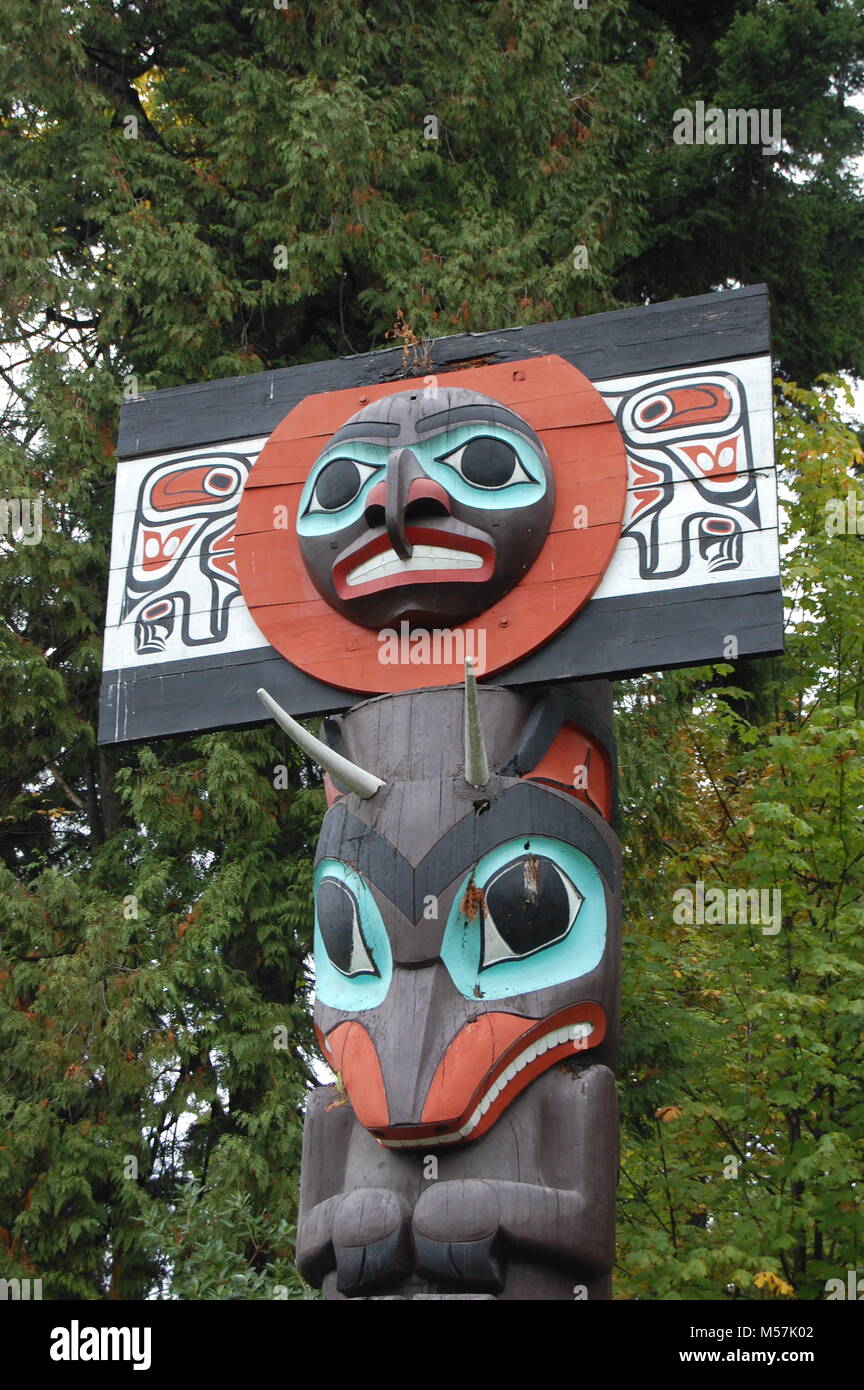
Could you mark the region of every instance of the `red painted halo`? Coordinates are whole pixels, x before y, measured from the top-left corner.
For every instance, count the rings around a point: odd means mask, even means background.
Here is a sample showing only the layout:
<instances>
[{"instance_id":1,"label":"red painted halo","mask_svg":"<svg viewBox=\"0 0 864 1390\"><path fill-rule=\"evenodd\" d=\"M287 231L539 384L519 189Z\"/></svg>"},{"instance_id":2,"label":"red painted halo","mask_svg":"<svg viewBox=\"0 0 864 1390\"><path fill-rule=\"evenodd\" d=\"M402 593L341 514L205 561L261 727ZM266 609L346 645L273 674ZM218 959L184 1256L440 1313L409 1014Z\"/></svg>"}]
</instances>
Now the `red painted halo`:
<instances>
[{"instance_id":1,"label":"red painted halo","mask_svg":"<svg viewBox=\"0 0 864 1390\"><path fill-rule=\"evenodd\" d=\"M436 378L439 388L463 387L479 391L516 411L541 436L555 473L556 505L547 539L535 563L516 587L479 616L450 630L464 639L438 645L435 664L383 664L378 632L359 626L331 609L316 591L304 567L295 530L299 500L309 470L333 432L362 407L389 394L428 387L429 377L308 396L289 412L272 433L247 478L236 519L236 563L241 589L253 620L272 646L294 665L325 683L352 691L378 693L452 684L464 679L463 653L474 654L481 629L485 634L485 675L504 669L543 645L572 619L599 585L620 537L627 490L627 461L620 431L598 391L578 369L555 355L452 373Z\"/></svg>"}]
</instances>

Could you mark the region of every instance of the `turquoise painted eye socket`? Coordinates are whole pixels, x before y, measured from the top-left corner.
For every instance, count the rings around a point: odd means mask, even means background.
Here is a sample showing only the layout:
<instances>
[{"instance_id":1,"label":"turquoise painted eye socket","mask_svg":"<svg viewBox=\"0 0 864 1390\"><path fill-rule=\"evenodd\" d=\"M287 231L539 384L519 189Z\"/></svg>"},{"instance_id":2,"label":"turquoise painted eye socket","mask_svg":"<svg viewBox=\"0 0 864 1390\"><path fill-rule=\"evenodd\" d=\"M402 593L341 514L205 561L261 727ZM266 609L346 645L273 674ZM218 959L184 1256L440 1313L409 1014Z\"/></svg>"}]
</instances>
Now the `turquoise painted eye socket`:
<instances>
[{"instance_id":1,"label":"turquoise painted eye socket","mask_svg":"<svg viewBox=\"0 0 864 1390\"><path fill-rule=\"evenodd\" d=\"M503 426L488 425L478 434L477 425L460 425L414 448L425 470L448 491L454 499L466 506L491 510L527 507L538 503L547 493L547 479L543 463L536 449L520 434Z\"/></svg>"},{"instance_id":2,"label":"turquoise painted eye socket","mask_svg":"<svg viewBox=\"0 0 864 1390\"><path fill-rule=\"evenodd\" d=\"M425 474L441 485L455 501L469 507L493 510L533 506L545 496L548 483L541 458L536 449L520 434L503 426L488 425L479 434L477 425L460 425L425 440L416 440L408 446ZM315 464L303 488L298 511L297 533L304 538L328 535L355 525L362 517L369 492L384 475L390 447L356 439L350 445L350 456L334 444L329 455L326 450Z\"/></svg>"},{"instance_id":3,"label":"turquoise painted eye socket","mask_svg":"<svg viewBox=\"0 0 864 1390\"><path fill-rule=\"evenodd\" d=\"M339 512L357 498L365 482L379 471L379 467L346 457L330 459L317 473L311 495L305 510L305 515Z\"/></svg>"},{"instance_id":4,"label":"turquoise painted eye socket","mask_svg":"<svg viewBox=\"0 0 864 1390\"><path fill-rule=\"evenodd\" d=\"M359 1010L377 1007L386 995L392 975L392 956L388 936L376 902L367 883L354 869L339 860L322 860L316 869L314 879L315 916L314 951L317 996L325 1005L344 1010Z\"/></svg>"},{"instance_id":5,"label":"turquoise painted eye socket","mask_svg":"<svg viewBox=\"0 0 864 1390\"><path fill-rule=\"evenodd\" d=\"M445 928L441 956L457 988L466 997L500 998L539 990L576 979L594 969L602 957L606 936L606 904L602 879L590 859L573 847L542 836L508 842L485 855L459 888Z\"/></svg>"},{"instance_id":6,"label":"turquoise painted eye socket","mask_svg":"<svg viewBox=\"0 0 864 1390\"><path fill-rule=\"evenodd\" d=\"M325 451L313 467L304 485L298 509L297 532L302 537L312 537L329 534L354 524L362 517L368 493L379 479L385 474L388 450L382 446L358 440L350 444L350 455L334 444L329 454Z\"/></svg>"},{"instance_id":7,"label":"turquoise painted eye socket","mask_svg":"<svg viewBox=\"0 0 864 1390\"><path fill-rule=\"evenodd\" d=\"M472 486L486 490L496 490L523 482L531 483L535 481L525 469L515 448L506 440L487 435L479 435L444 454L437 455L435 461L452 469L466 482Z\"/></svg>"},{"instance_id":8,"label":"turquoise painted eye socket","mask_svg":"<svg viewBox=\"0 0 864 1390\"><path fill-rule=\"evenodd\" d=\"M337 970L348 979L362 975L380 976L361 930L359 905L354 894L342 880L324 877L319 884L316 893L316 909L319 928L329 960Z\"/></svg>"}]
</instances>

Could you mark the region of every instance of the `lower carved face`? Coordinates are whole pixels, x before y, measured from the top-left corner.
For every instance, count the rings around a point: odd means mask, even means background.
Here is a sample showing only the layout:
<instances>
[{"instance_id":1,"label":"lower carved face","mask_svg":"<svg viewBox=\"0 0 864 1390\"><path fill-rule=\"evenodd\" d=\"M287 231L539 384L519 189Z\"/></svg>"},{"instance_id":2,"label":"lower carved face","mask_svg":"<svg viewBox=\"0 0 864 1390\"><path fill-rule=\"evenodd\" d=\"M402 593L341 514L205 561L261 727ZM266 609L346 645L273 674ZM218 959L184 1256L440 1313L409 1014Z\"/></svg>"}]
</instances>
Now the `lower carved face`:
<instances>
[{"instance_id":1,"label":"lower carved face","mask_svg":"<svg viewBox=\"0 0 864 1390\"><path fill-rule=\"evenodd\" d=\"M297 527L302 558L317 590L334 609L362 626L377 628L405 619L419 623L442 620L457 624L479 615L514 587L536 559L546 538L554 506L553 470L538 435L512 410L473 391L436 388L429 397L417 390L387 396L358 412L338 430L313 466L301 497Z\"/></svg>"},{"instance_id":2,"label":"lower carved face","mask_svg":"<svg viewBox=\"0 0 864 1390\"><path fill-rule=\"evenodd\" d=\"M457 781L417 780L383 793L372 824L361 819L366 805L352 797L336 802L324 821L315 876L316 1025L324 1056L341 1077L358 1119L384 1146L396 1148L444 1145L480 1138L531 1080L556 1063L613 1048L617 1021L617 948L619 920L617 841L600 815L566 792L516 777L498 779L493 793L481 796ZM449 736L448 712L459 700L459 692L442 692L427 714L444 740ZM387 702L371 702L379 718L388 714Z\"/></svg>"}]
</instances>

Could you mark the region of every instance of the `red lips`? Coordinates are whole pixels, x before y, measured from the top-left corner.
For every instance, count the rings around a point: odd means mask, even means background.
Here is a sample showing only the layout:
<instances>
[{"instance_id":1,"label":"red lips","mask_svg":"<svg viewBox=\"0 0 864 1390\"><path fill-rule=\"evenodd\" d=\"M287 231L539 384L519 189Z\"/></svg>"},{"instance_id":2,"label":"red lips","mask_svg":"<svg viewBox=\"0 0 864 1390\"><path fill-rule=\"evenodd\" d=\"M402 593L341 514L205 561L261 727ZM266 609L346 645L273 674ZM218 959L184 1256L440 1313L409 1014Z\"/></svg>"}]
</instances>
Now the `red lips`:
<instances>
[{"instance_id":1,"label":"red lips","mask_svg":"<svg viewBox=\"0 0 864 1390\"><path fill-rule=\"evenodd\" d=\"M409 1147L472 1140L487 1132L502 1112L533 1079L557 1063L599 1045L605 1036L606 1020L603 1008L596 1002L586 1000L540 1020L496 1011L477 1016L459 1030L445 1051L432 1079L418 1124L394 1123L390 1116L383 1077L375 1045L363 1025L354 1021L339 1024L325 1039L316 1027L323 1054L339 1073L358 1119L386 1147ZM580 1041L559 1039L559 1034L581 1024L588 1030Z\"/></svg>"}]
</instances>

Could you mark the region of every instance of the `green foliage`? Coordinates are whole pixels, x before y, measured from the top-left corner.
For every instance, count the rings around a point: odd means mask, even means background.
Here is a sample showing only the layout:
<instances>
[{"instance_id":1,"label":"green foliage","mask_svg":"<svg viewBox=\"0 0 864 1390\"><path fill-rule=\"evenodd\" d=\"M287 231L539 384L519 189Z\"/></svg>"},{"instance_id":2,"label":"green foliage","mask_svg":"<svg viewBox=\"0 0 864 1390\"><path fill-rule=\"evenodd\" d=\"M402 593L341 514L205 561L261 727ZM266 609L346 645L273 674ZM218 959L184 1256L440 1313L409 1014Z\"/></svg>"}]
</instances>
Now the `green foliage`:
<instances>
[{"instance_id":1,"label":"green foliage","mask_svg":"<svg viewBox=\"0 0 864 1390\"><path fill-rule=\"evenodd\" d=\"M683 38L682 87L675 106L692 110L697 99L722 110L754 109L780 113L783 145L779 158L766 158L757 145L664 145L651 165L653 232L618 281L619 292L641 300L699 293L718 286L766 281L771 291L775 353L785 375L809 383L817 374L847 368L864 375L862 342L855 324L861 323L863 281L848 265L863 264L864 238L860 184L850 160L859 152L864 116L847 99L862 87L862 12L857 0L786 0L782 3L754 3L717 0L694 7L661 0L646 7L673 25Z\"/></svg>"},{"instance_id":2,"label":"green foliage","mask_svg":"<svg viewBox=\"0 0 864 1390\"><path fill-rule=\"evenodd\" d=\"M0 540L0 767L0 1275L43 1277L47 1298L264 1297L276 1284L305 1297L288 1271L304 1092L313 1081L307 998L310 856L323 804L313 773L270 729L97 750L95 727L114 477L114 444L120 395L386 346L400 312L409 338L532 322L768 279L780 365L806 383L820 370L864 370L860 202L847 168L862 146L861 117L847 99L861 78L862 18L854 2L705 0L696 21L677 0L595 0L578 12L569 1L294 0L285 10L259 0L164 0L148 7L107 0L4 0L0 80L0 377L0 461L5 495L43 499L43 539L31 547ZM820 507L860 463L825 394L786 391L780 416L789 501L791 648L783 662L646 678L622 691L621 733L630 923L626 961L621 1293L711 1297L727 1284L768 1297L774 1270L809 1297L830 1263L854 1266L848 1174L861 1123L850 1081L857 1073L861 668L860 541L825 535ZM699 877L782 886L790 924L775 938L673 925L671 889ZM674 146L673 112L695 101L783 107L784 151L770 161L747 147ZM720 1181L723 1155L739 1145L754 1180ZM285 763L291 786L276 792L272 769Z\"/></svg>"},{"instance_id":3,"label":"green foliage","mask_svg":"<svg viewBox=\"0 0 864 1390\"><path fill-rule=\"evenodd\" d=\"M248 1192L227 1192L219 1205L199 1186L183 1191L176 1203L158 1209L149 1230L164 1276L159 1289L160 1297L176 1300L312 1300L318 1295L305 1284L293 1265L294 1229L283 1219L273 1219L268 1211L254 1211Z\"/></svg>"},{"instance_id":4,"label":"green foliage","mask_svg":"<svg viewBox=\"0 0 864 1390\"><path fill-rule=\"evenodd\" d=\"M624 1115L618 1296L669 1299L824 1297L825 1281L857 1267L862 1257L860 1193L864 1137L861 1079L864 1056L864 774L860 752L864 738L864 544L860 535L829 533L827 503L854 491L864 461L856 436L837 411L835 383L813 392L782 386L777 417L779 460L788 516L784 570L789 603L786 656L763 664L761 700L729 683L730 667L648 678L623 691L621 717L628 894L621 1088ZM779 922L676 922L674 891L700 880L710 887L780 890ZM740 713L747 704L759 706L760 718Z\"/></svg>"},{"instance_id":5,"label":"green foliage","mask_svg":"<svg viewBox=\"0 0 864 1390\"><path fill-rule=\"evenodd\" d=\"M772 288L778 358L789 375L807 381L819 370L864 370L862 216L849 161L861 152L864 120L847 98L861 85L864 21L854 0L702 3L697 23L676 0L597 0L578 11L570 0L440 0L297 0L289 5L173 0L142 8L91 0L64 5L5 0L6 45L0 63L4 171L0 199L10 231L0 246L0 271L12 324L20 332L38 310L100 345L100 367L137 373L140 390L382 346L400 307L419 336L532 322L766 279ZM782 111L784 146L772 159L753 146L676 145L673 113L696 102ZM573 266L574 246L586 247L588 266Z\"/></svg>"},{"instance_id":6,"label":"green foliage","mask_svg":"<svg viewBox=\"0 0 864 1390\"><path fill-rule=\"evenodd\" d=\"M263 1204L289 1222L295 1209L301 1118L312 1046L304 960L310 944L311 852L323 808L320 790L303 788L296 768L293 794L273 790L272 767L290 760L268 734L211 735L192 742L181 759L176 745L140 749L114 779L131 815L77 873L48 868L24 883L4 868L2 1011L0 1026L4 1054L2 1180L5 1238L13 1272L40 1269L48 1297L138 1297L172 1269L152 1256L150 1237L181 1184L207 1183L199 1204L204 1212L242 1196L256 1222Z\"/></svg>"}]
</instances>

